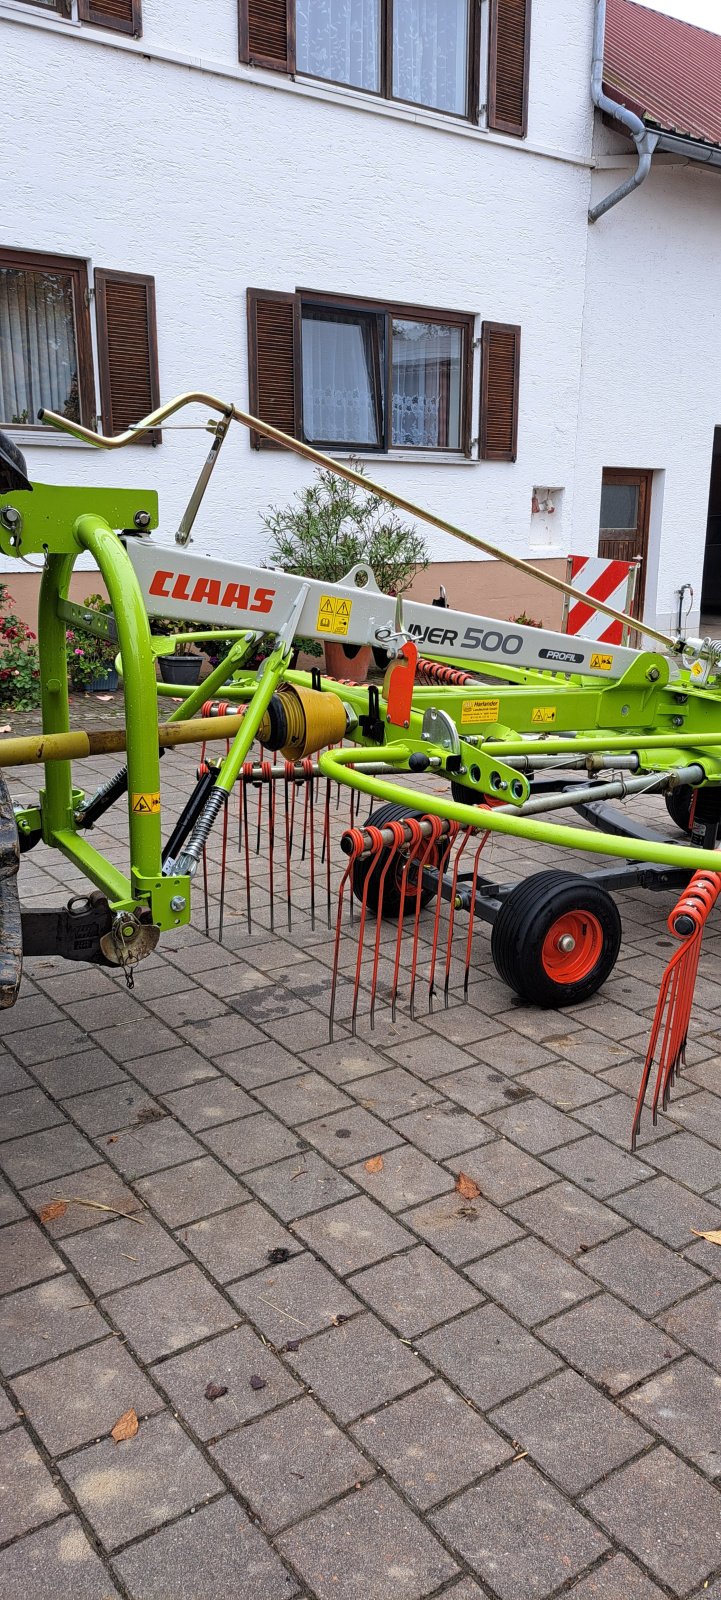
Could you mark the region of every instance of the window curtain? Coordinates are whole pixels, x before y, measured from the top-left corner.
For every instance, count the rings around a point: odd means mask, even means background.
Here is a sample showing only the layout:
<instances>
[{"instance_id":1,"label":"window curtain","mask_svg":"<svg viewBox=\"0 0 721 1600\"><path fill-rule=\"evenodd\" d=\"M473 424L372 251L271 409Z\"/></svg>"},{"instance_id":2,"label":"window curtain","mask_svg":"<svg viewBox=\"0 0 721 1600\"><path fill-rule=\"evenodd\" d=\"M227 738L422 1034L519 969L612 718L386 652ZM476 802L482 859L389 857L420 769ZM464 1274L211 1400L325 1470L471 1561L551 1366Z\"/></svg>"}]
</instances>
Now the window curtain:
<instances>
[{"instance_id":1,"label":"window curtain","mask_svg":"<svg viewBox=\"0 0 721 1600\"><path fill-rule=\"evenodd\" d=\"M465 116L467 109L469 0L393 0L393 97Z\"/></svg>"},{"instance_id":2,"label":"window curtain","mask_svg":"<svg viewBox=\"0 0 721 1600\"><path fill-rule=\"evenodd\" d=\"M397 447L460 449L461 376L462 332L458 327L394 320L392 327L392 444Z\"/></svg>"},{"instance_id":3,"label":"window curtain","mask_svg":"<svg viewBox=\"0 0 721 1600\"><path fill-rule=\"evenodd\" d=\"M34 423L40 406L46 406L78 422L80 415L72 281L69 276L34 272L0 267L0 421L7 425Z\"/></svg>"},{"instance_id":4,"label":"window curtain","mask_svg":"<svg viewBox=\"0 0 721 1600\"><path fill-rule=\"evenodd\" d=\"M380 89L380 0L296 0L296 65L298 71L375 92Z\"/></svg>"},{"instance_id":5,"label":"window curtain","mask_svg":"<svg viewBox=\"0 0 721 1600\"><path fill-rule=\"evenodd\" d=\"M377 446L380 442L376 401L378 376L375 371L374 342L370 318L304 317L302 326L303 422L306 439L340 444Z\"/></svg>"}]
</instances>

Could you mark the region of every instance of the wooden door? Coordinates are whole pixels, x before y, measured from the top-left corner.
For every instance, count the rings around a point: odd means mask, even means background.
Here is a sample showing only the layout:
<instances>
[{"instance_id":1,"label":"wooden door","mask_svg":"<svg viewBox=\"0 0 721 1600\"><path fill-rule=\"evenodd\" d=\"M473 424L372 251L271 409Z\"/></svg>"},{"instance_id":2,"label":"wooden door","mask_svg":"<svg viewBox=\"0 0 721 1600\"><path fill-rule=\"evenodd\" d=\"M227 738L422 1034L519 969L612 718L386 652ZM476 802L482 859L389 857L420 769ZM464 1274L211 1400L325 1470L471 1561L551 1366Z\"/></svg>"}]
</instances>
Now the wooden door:
<instances>
[{"instance_id":1,"label":"wooden door","mask_svg":"<svg viewBox=\"0 0 721 1600\"><path fill-rule=\"evenodd\" d=\"M608 559L630 560L642 558L633 607L633 615L642 616L648 549L648 538L651 484L651 473L647 471L620 469L604 469L602 480L598 556Z\"/></svg>"}]
</instances>

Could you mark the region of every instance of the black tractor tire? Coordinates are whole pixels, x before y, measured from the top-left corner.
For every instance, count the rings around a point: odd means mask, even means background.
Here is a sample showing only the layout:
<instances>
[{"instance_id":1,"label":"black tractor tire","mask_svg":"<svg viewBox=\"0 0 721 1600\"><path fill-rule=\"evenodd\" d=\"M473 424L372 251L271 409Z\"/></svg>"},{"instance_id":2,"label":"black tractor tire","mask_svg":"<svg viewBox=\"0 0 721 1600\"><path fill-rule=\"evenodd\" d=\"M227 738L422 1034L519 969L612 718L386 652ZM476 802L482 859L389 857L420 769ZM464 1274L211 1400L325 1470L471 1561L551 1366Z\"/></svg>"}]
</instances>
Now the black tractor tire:
<instances>
[{"instance_id":1,"label":"black tractor tire","mask_svg":"<svg viewBox=\"0 0 721 1600\"><path fill-rule=\"evenodd\" d=\"M615 965L621 942L621 920L613 897L591 879L552 869L532 876L516 885L502 905L492 928L491 953L498 974L520 997L542 1008L571 1006L588 999L603 985Z\"/></svg>"},{"instance_id":2,"label":"black tractor tire","mask_svg":"<svg viewBox=\"0 0 721 1600\"><path fill-rule=\"evenodd\" d=\"M382 874L388 858L389 851L385 848L371 869L371 857L357 859L352 872L352 886L354 897L360 902L368 878L367 907L377 916ZM423 812L409 805L387 803L374 809L363 825L381 828L391 821L401 821L422 816ZM383 919L395 920L400 913L402 896L399 870L390 867L386 875L383 892L382 913ZM406 882L405 909L415 908L417 881L411 867ZM422 910L435 897L436 889L425 880L421 888L420 905ZM429 860L428 865L435 864L433 856ZM405 858L399 857L400 863Z\"/></svg>"},{"instance_id":3,"label":"black tractor tire","mask_svg":"<svg viewBox=\"0 0 721 1600\"><path fill-rule=\"evenodd\" d=\"M668 791L664 796L665 805L669 815L677 827L683 832L690 836L691 830L691 819L694 802L697 791L689 785L681 785Z\"/></svg>"}]
</instances>

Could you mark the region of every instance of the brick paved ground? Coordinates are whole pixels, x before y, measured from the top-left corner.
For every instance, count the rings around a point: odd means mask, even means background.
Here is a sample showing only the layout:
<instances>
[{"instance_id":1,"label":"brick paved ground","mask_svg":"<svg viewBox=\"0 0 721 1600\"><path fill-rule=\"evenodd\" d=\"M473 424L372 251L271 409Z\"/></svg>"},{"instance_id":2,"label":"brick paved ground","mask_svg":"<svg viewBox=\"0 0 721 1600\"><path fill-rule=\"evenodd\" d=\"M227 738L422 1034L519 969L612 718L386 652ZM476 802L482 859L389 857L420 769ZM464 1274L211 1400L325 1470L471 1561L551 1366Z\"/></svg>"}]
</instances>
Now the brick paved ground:
<instances>
[{"instance_id":1,"label":"brick paved ground","mask_svg":"<svg viewBox=\"0 0 721 1600\"><path fill-rule=\"evenodd\" d=\"M331 941L323 919L310 931L307 867L296 860L295 925L272 936L260 862L255 867L253 935L242 919L243 880L232 870L226 945L204 939L200 896L193 929L169 938L139 972L133 994L109 971L32 959L18 1006L0 1019L1 1193L0 1596L13 1600L418 1600L422 1597L605 1600L721 1598L721 1250L691 1232L721 1225L720 933L706 938L688 1071L656 1131L647 1127L635 1158L627 1152L633 1092L668 942L662 931L671 900L638 892L620 897L626 943L603 997L572 1013L538 1013L515 1000L495 976L486 928L475 935L469 1007L461 1006L462 966L453 964L449 1010L390 1025L388 1012L327 1044ZM40 848L22 862L24 902L58 904L83 883L60 858ZM166 756L162 771L169 818L188 792L193 755ZM522 875L548 863L494 844L489 858L499 875ZM141 1418L137 1437L116 1445L108 1431L129 1407ZM122 818L115 832L96 829L97 844L123 862ZM474 1178L481 1195L468 1201L454 1187L459 1171ZM342 962L346 979L354 964L354 929L345 929ZM83 764L88 789L111 766ZM63 1198L65 1212L41 1224L43 1207ZM339 1013L348 1018L351 988L342 982ZM29 793L27 770L14 788Z\"/></svg>"}]
</instances>

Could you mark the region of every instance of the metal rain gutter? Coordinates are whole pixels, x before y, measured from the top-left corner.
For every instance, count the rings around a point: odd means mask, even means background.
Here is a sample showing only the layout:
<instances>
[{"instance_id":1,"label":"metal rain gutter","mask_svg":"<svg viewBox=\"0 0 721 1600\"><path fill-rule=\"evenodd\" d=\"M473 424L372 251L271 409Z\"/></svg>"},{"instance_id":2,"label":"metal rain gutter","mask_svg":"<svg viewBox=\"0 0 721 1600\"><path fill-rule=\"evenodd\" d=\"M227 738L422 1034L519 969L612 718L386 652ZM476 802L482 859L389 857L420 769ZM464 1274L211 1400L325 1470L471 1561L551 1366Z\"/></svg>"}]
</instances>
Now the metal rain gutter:
<instances>
[{"instance_id":1,"label":"metal rain gutter","mask_svg":"<svg viewBox=\"0 0 721 1600\"><path fill-rule=\"evenodd\" d=\"M653 154L659 142L659 135L649 130L638 116L627 108L604 93L603 86L604 54L606 16L606 0L596 0L591 85L592 101L598 109L612 116L626 127L634 141L638 154L638 164L635 172L600 202L588 210L589 223L593 223L639 186L649 174Z\"/></svg>"}]
</instances>

